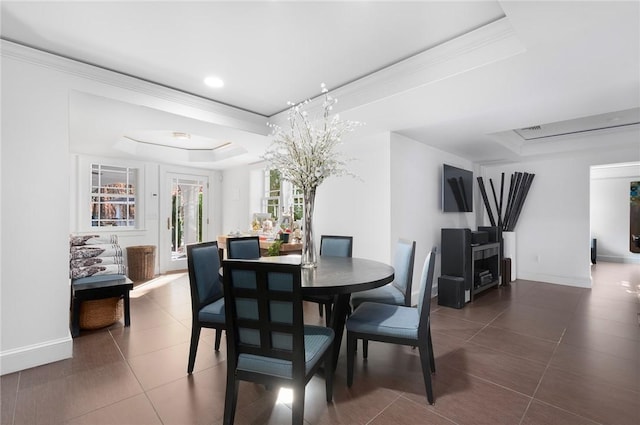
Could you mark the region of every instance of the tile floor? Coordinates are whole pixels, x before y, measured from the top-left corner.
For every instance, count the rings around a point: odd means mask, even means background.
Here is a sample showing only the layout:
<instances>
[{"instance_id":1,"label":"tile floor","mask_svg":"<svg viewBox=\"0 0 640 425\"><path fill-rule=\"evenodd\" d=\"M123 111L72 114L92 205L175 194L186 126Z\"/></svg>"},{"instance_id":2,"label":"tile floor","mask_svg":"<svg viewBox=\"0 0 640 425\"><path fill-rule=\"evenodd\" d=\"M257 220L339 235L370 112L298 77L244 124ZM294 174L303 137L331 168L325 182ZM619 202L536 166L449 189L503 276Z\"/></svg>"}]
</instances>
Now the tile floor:
<instances>
[{"instance_id":1,"label":"tile floor","mask_svg":"<svg viewBox=\"0 0 640 425\"><path fill-rule=\"evenodd\" d=\"M640 266L599 262L593 269L594 284L592 290L520 280L507 287L492 289L461 310L438 306L434 300L432 314L432 328L437 371L433 378L436 405L427 406L417 350L371 342L368 362L357 359L353 388L346 388L345 344L337 367L333 404L325 403L323 379L315 376L307 386L304 421L309 424L550 424L593 424L636 425L640 423L640 335L639 316ZM226 369L225 350L213 352L213 332L204 330L193 375L186 375L190 330L190 300L186 274L162 276L138 287L133 291L131 328L123 328L121 322L101 331L84 332L74 340L74 356L70 359L1 377L1 425L24 424L220 424L223 414ZM279 391L243 382L236 417L236 424L290 424L290 405L277 400ZM322 325L316 305L309 305L307 319Z\"/></svg>"}]
</instances>

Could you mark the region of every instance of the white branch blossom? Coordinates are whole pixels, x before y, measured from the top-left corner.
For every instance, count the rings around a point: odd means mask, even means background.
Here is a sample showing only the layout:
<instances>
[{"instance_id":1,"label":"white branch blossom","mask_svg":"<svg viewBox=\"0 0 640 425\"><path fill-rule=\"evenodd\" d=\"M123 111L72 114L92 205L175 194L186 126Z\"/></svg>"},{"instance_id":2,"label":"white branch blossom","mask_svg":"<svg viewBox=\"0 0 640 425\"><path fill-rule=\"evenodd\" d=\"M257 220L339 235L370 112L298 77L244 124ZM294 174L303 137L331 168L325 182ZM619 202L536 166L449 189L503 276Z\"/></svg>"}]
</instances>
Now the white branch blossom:
<instances>
[{"instance_id":1,"label":"white branch blossom","mask_svg":"<svg viewBox=\"0 0 640 425\"><path fill-rule=\"evenodd\" d=\"M279 170L283 179L302 189L316 189L327 177L349 175L356 176L346 168L349 160L344 158L336 151L336 147L340 144L342 135L352 131L362 123L354 121L345 121L340 119L338 114L331 116L331 112L338 99L330 96L324 84L320 85L324 96L322 117L317 119L311 119L305 108L310 104L309 100L291 106L288 112L289 128L285 130L277 125L271 124L273 140L263 157L269 164L270 168Z\"/></svg>"}]
</instances>

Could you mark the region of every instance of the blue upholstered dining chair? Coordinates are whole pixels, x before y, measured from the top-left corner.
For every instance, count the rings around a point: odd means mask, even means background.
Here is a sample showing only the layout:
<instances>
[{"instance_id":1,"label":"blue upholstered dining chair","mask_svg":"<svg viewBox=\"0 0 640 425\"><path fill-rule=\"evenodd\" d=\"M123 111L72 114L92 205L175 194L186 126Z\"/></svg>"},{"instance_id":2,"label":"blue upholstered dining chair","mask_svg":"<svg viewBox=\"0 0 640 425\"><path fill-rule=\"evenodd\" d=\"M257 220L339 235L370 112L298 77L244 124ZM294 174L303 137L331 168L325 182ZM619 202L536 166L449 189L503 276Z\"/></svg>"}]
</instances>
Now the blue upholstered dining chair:
<instances>
[{"instance_id":1,"label":"blue upholstered dining chair","mask_svg":"<svg viewBox=\"0 0 640 425\"><path fill-rule=\"evenodd\" d=\"M227 379L224 418L224 424L233 424L238 396L239 380L250 381L270 387L284 386L293 388L293 424L302 424L304 415L305 386L320 366L324 366L327 402L332 401L333 375L332 352L334 333L330 327L304 325L301 286L301 269L299 264L267 263L249 260L224 260L223 265L224 293L228 328L227 333Z\"/></svg>"},{"instance_id":2,"label":"blue upholstered dining chair","mask_svg":"<svg viewBox=\"0 0 640 425\"><path fill-rule=\"evenodd\" d=\"M352 257L353 240L353 236L321 235L320 256L347 257ZM304 301L313 302L318 304L320 317L322 317L324 312L326 324L328 326L330 322L332 309L334 301L334 297L330 296L316 295L310 296L308 295L303 297Z\"/></svg>"},{"instance_id":3,"label":"blue upholstered dining chair","mask_svg":"<svg viewBox=\"0 0 640 425\"><path fill-rule=\"evenodd\" d=\"M229 238L226 240L227 254L227 259L256 259L260 257L260 244L258 236L250 236L246 237L239 237Z\"/></svg>"},{"instance_id":4,"label":"blue upholstered dining chair","mask_svg":"<svg viewBox=\"0 0 640 425\"><path fill-rule=\"evenodd\" d=\"M412 285L416 246L416 242L400 239L397 243L394 258L394 264L395 276L394 281L384 286L360 292L354 293L351 297L351 304L354 310L363 302L376 302L397 305L411 306L411 299Z\"/></svg>"},{"instance_id":5,"label":"blue upholstered dining chair","mask_svg":"<svg viewBox=\"0 0 640 425\"><path fill-rule=\"evenodd\" d=\"M352 257L353 237L351 236L321 235L320 255L326 256L343 257Z\"/></svg>"},{"instance_id":6,"label":"blue upholstered dining chair","mask_svg":"<svg viewBox=\"0 0 640 425\"><path fill-rule=\"evenodd\" d=\"M207 242L197 244L187 245L187 260L192 306L192 327L188 366L187 370L189 374L193 371L200 334L203 327L216 329L215 343L214 348L218 352L221 340L221 334L225 327L224 300L219 276L220 262L217 242Z\"/></svg>"},{"instance_id":7,"label":"blue upholstered dining chair","mask_svg":"<svg viewBox=\"0 0 640 425\"><path fill-rule=\"evenodd\" d=\"M351 304L354 311L358 306L364 302L374 302L411 307L412 284L415 258L416 242L400 239L397 243L394 258L394 264L395 276L394 281L384 286L365 291L353 293L351 297ZM368 345L366 340L363 340L363 353L367 353Z\"/></svg>"},{"instance_id":8,"label":"blue upholstered dining chair","mask_svg":"<svg viewBox=\"0 0 640 425\"><path fill-rule=\"evenodd\" d=\"M347 384L350 388L353 382L354 366L357 339L376 341L418 347L427 397L429 403L434 404L431 376L435 371L435 365L430 328L430 303L436 253L435 246L425 260L422 272L420 294L417 307L402 306L372 302L363 302L351 315L346 321L347 339ZM375 368L369 368L370 373L375 373ZM364 358L368 357L365 351Z\"/></svg>"}]
</instances>

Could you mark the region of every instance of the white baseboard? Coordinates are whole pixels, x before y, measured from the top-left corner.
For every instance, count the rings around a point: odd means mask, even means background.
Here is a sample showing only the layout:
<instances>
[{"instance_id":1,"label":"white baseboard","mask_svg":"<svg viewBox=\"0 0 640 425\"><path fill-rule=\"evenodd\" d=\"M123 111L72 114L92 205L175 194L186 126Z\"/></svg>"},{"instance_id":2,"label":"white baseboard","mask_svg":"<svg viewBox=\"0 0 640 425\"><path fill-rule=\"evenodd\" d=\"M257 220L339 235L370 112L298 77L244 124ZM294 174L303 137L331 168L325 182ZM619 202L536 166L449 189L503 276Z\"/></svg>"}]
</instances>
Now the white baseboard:
<instances>
[{"instance_id":1,"label":"white baseboard","mask_svg":"<svg viewBox=\"0 0 640 425\"><path fill-rule=\"evenodd\" d=\"M617 256L601 255L597 255L596 261L598 262L602 261L603 262L624 263L633 264L640 264L640 254L634 254L634 257L628 256Z\"/></svg>"},{"instance_id":2,"label":"white baseboard","mask_svg":"<svg viewBox=\"0 0 640 425\"><path fill-rule=\"evenodd\" d=\"M592 284L590 277L570 276L562 276L540 273L533 273L520 270L518 279L536 281L555 284L586 288L591 288Z\"/></svg>"},{"instance_id":3,"label":"white baseboard","mask_svg":"<svg viewBox=\"0 0 640 425\"><path fill-rule=\"evenodd\" d=\"M26 346L0 352L0 375L3 375L69 358L71 358L73 353L73 341L70 334L67 337Z\"/></svg>"}]
</instances>

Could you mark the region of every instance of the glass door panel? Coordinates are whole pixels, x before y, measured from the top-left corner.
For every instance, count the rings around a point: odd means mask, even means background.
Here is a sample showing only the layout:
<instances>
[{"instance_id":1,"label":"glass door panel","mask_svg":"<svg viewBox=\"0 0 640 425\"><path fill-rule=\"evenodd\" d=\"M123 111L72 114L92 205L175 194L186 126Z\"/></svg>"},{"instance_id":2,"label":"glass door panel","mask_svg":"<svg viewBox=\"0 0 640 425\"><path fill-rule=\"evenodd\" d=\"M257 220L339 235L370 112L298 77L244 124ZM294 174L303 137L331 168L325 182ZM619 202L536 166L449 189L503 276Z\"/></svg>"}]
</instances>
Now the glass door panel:
<instances>
[{"instance_id":1,"label":"glass door panel","mask_svg":"<svg viewBox=\"0 0 640 425\"><path fill-rule=\"evenodd\" d=\"M163 246L170 247L160 254L164 257L161 265L163 272L186 269L186 245L202 242L203 234L207 234L203 230L207 222L205 209L208 181L206 176L193 176L171 173L167 173L168 203L165 207L167 214L165 231L163 231Z\"/></svg>"}]
</instances>

